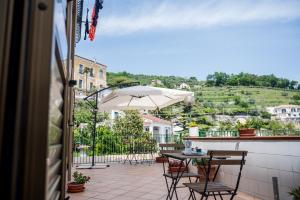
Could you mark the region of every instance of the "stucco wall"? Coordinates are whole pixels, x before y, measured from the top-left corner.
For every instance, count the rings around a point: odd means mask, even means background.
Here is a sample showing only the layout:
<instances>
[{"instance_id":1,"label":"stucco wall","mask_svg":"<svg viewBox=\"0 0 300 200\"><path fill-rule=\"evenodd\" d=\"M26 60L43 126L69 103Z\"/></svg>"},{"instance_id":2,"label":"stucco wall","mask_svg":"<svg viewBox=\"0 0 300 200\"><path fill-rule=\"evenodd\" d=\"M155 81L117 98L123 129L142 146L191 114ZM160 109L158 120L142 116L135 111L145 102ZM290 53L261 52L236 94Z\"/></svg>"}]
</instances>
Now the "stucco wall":
<instances>
[{"instance_id":1,"label":"stucco wall","mask_svg":"<svg viewBox=\"0 0 300 200\"><path fill-rule=\"evenodd\" d=\"M82 64L84 68L85 67L92 68L94 76L92 78L88 73L87 78L87 89L90 90L90 83L93 83L93 87L94 86L98 89L99 89L101 84L102 88L107 86L106 79L106 66L98 63L95 63L94 61L77 56L75 56L74 63L74 79L78 81L76 88L77 87L78 89L79 85L79 80L82 80L83 82L83 86L84 87L80 88L84 90L86 87L86 74L83 74L79 73L79 65ZM99 74L99 71L101 68L103 72L103 76L101 78Z\"/></svg>"},{"instance_id":2,"label":"stucco wall","mask_svg":"<svg viewBox=\"0 0 300 200\"><path fill-rule=\"evenodd\" d=\"M288 194L291 188L298 186L300 186L300 141L201 141L193 141L193 147L197 146L203 149L233 150L237 149L242 150L246 150L249 152L246 160L246 164L242 172L242 177L239 189L241 191L265 200L273 200L274 198L273 192L272 177L278 177L280 200L287 200L292 199ZM218 179L222 182L231 185L235 183L238 168L230 166L222 166Z\"/></svg>"}]
</instances>

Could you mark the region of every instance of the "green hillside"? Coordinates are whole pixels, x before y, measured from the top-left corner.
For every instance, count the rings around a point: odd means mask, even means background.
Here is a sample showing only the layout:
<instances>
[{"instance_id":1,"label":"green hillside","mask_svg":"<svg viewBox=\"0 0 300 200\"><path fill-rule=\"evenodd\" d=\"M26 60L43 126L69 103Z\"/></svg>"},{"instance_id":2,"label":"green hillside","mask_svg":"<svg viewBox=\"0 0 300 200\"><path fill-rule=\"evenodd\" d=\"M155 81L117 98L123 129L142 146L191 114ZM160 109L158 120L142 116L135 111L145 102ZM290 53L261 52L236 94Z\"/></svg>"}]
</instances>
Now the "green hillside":
<instances>
[{"instance_id":1,"label":"green hillside","mask_svg":"<svg viewBox=\"0 0 300 200\"><path fill-rule=\"evenodd\" d=\"M256 116L263 115L266 107L287 104L300 104L300 93L299 89L290 89L293 88L297 88L297 82L284 79L278 78L273 75L269 75L259 76L251 74L241 73L237 75L228 75L224 73L216 73L212 75L208 75L207 81L199 81L194 77L187 78L174 76L141 75L136 75L125 72L114 73L110 72L108 74L108 85L125 82L138 81L143 85L150 85L152 80L160 80L161 84L155 86L177 89L181 83L186 83L190 85L191 89L189 89L195 93L195 104L188 113L196 116L210 114L225 114L229 115L244 114ZM161 114L164 115L179 115L182 113L184 108L182 104L171 108L164 109ZM228 85L231 84L236 84L237 82L248 86L242 86ZM286 88L280 88L284 85L279 83L285 82ZM263 85L273 85L273 87L267 87ZM253 81L248 81L252 76ZM231 79L238 80L233 82Z\"/></svg>"},{"instance_id":2,"label":"green hillside","mask_svg":"<svg viewBox=\"0 0 300 200\"><path fill-rule=\"evenodd\" d=\"M271 88L250 87L244 86L238 86L216 87L207 87L205 86L198 89L191 89L195 92L196 100L197 104L204 107L213 107L215 112L235 113L239 111L244 112L248 112L261 111L265 109L265 107L278 105L285 104L299 104L299 100L295 97L300 92L293 90L286 90Z\"/></svg>"}]
</instances>

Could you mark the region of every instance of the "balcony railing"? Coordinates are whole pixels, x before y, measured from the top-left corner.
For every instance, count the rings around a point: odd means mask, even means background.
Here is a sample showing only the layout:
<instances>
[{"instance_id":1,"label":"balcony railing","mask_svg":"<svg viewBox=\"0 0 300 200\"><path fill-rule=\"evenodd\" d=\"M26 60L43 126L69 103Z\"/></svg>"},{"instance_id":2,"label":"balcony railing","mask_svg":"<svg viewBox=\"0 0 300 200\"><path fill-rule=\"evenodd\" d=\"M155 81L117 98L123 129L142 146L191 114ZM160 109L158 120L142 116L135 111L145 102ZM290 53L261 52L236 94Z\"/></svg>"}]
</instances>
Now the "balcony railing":
<instances>
[{"instance_id":1,"label":"balcony railing","mask_svg":"<svg viewBox=\"0 0 300 200\"><path fill-rule=\"evenodd\" d=\"M177 143L182 142L180 136L170 135L158 135L154 134L153 136L147 138L143 137L127 136L105 135L96 137L95 152L95 163L120 162L125 162L131 160L138 162L149 161L153 161L158 151L158 143ZM83 164L92 162L92 144L90 140L85 139L80 142L76 143L73 153L73 164Z\"/></svg>"},{"instance_id":2,"label":"balcony railing","mask_svg":"<svg viewBox=\"0 0 300 200\"><path fill-rule=\"evenodd\" d=\"M300 130L255 130L256 136L300 136ZM214 131L210 130L206 131L204 130L200 130L199 133L199 137L237 137L239 136L239 132L236 130L228 130Z\"/></svg>"}]
</instances>

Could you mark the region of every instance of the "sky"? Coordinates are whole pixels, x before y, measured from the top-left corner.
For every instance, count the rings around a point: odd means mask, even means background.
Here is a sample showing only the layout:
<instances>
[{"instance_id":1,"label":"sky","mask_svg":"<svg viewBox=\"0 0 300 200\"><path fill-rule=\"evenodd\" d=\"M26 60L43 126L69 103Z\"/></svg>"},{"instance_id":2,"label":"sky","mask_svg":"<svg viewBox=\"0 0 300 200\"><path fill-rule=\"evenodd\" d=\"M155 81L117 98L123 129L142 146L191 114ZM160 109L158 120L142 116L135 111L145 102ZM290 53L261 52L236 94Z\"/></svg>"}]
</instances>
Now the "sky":
<instances>
[{"instance_id":1,"label":"sky","mask_svg":"<svg viewBox=\"0 0 300 200\"><path fill-rule=\"evenodd\" d=\"M98 61L108 66L108 71L116 72L125 71L136 74L172 75L186 77L196 76L199 80L204 80L208 74L218 71L229 73L235 73L246 72L260 75L265 74L275 74L276 76L300 81L300 0L104 0L97 27L95 41L83 40L83 35L81 40L76 46L76 54ZM93 0L86 0L84 8L84 20L87 6L92 11Z\"/></svg>"}]
</instances>

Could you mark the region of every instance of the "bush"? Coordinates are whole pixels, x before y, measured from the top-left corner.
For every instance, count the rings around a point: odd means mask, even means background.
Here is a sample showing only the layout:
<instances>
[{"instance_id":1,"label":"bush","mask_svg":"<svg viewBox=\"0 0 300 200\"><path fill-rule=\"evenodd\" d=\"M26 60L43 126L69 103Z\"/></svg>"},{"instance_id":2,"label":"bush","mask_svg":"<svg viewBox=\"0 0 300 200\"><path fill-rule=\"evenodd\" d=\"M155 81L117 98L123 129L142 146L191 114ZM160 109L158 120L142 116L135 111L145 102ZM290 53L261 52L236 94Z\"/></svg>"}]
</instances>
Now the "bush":
<instances>
[{"instance_id":1,"label":"bush","mask_svg":"<svg viewBox=\"0 0 300 200\"><path fill-rule=\"evenodd\" d=\"M259 116L259 111L255 109L253 109L249 111L249 115L252 116Z\"/></svg>"},{"instance_id":2,"label":"bush","mask_svg":"<svg viewBox=\"0 0 300 200\"><path fill-rule=\"evenodd\" d=\"M261 119L257 118L251 118L247 120L245 126L245 127L250 128L261 129L264 125L264 123Z\"/></svg>"},{"instance_id":3,"label":"bush","mask_svg":"<svg viewBox=\"0 0 300 200\"><path fill-rule=\"evenodd\" d=\"M269 112L263 111L260 113L260 116L264 119L271 119L271 114Z\"/></svg>"},{"instance_id":4,"label":"bush","mask_svg":"<svg viewBox=\"0 0 300 200\"><path fill-rule=\"evenodd\" d=\"M249 99L248 102L250 104L255 104L256 103L255 99Z\"/></svg>"},{"instance_id":5,"label":"bush","mask_svg":"<svg viewBox=\"0 0 300 200\"><path fill-rule=\"evenodd\" d=\"M241 98L238 96L237 95L234 99L234 101L235 105L239 105L241 102Z\"/></svg>"},{"instance_id":6,"label":"bush","mask_svg":"<svg viewBox=\"0 0 300 200\"><path fill-rule=\"evenodd\" d=\"M282 92L281 95L282 96L286 97L287 95L288 97L288 93L286 92Z\"/></svg>"},{"instance_id":7,"label":"bush","mask_svg":"<svg viewBox=\"0 0 300 200\"><path fill-rule=\"evenodd\" d=\"M296 188L293 188L289 193L290 195L294 197L295 200L299 200L300 198L300 186Z\"/></svg>"},{"instance_id":8,"label":"bush","mask_svg":"<svg viewBox=\"0 0 300 200\"><path fill-rule=\"evenodd\" d=\"M239 105L243 108L248 108L249 106L247 102L241 101Z\"/></svg>"},{"instance_id":9,"label":"bush","mask_svg":"<svg viewBox=\"0 0 300 200\"><path fill-rule=\"evenodd\" d=\"M296 94L292 96L292 98L295 102L296 101L300 100L300 94Z\"/></svg>"}]
</instances>

